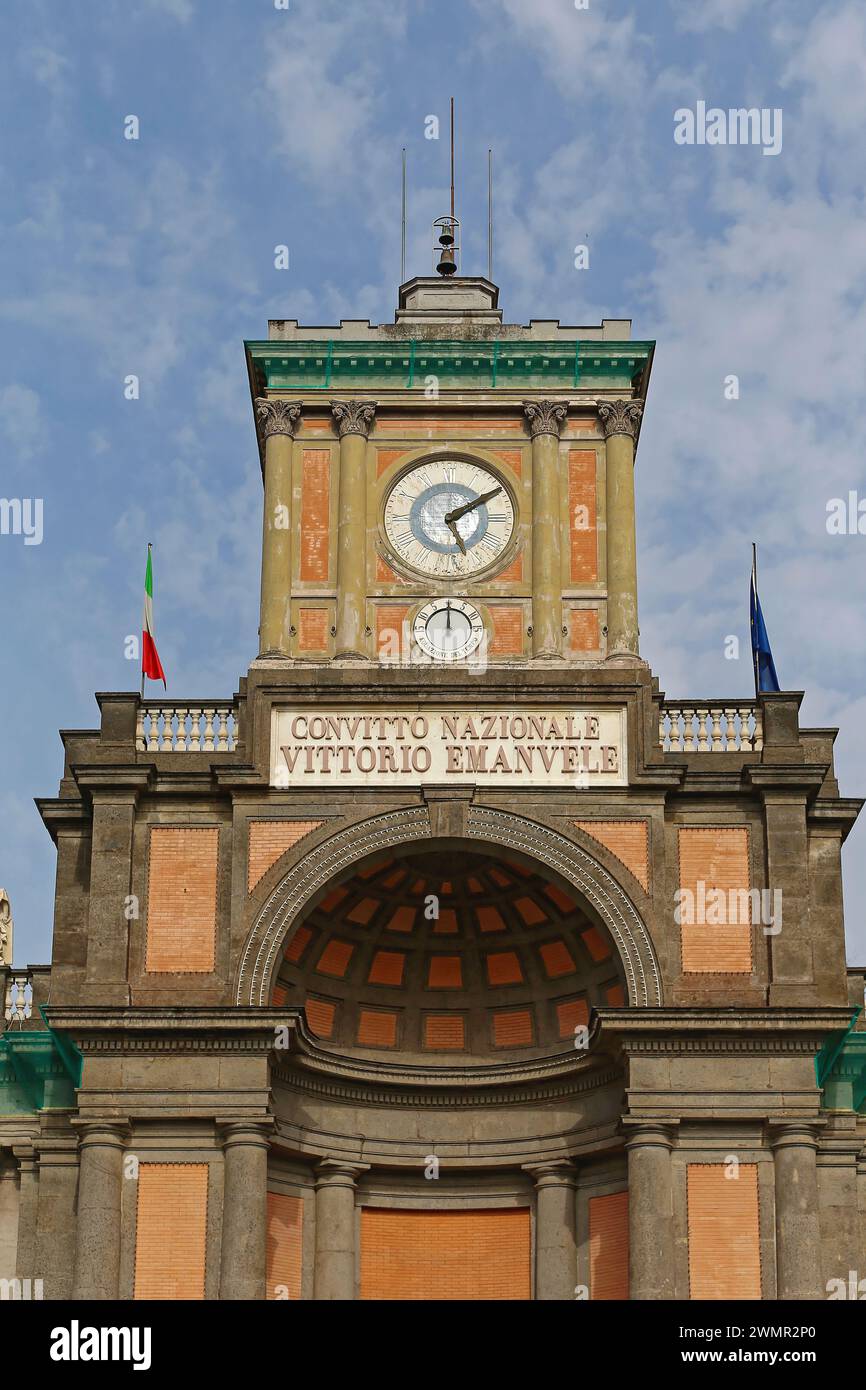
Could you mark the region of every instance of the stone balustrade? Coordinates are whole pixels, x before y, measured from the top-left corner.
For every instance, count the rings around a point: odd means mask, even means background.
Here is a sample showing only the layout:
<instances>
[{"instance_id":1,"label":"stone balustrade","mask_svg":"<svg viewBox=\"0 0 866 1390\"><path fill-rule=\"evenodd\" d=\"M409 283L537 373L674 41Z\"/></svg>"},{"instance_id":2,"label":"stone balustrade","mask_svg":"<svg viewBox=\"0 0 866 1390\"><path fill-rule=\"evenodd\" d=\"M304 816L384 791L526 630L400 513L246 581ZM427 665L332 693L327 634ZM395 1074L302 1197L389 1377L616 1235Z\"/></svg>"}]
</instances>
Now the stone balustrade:
<instances>
[{"instance_id":1,"label":"stone balustrade","mask_svg":"<svg viewBox=\"0 0 866 1390\"><path fill-rule=\"evenodd\" d=\"M5 978L4 1005L4 1016L7 1028L22 1027L31 1018L33 1006L33 985L32 972L27 969L16 969L8 968L0 975L0 979Z\"/></svg>"},{"instance_id":2,"label":"stone balustrade","mask_svg":"<svg viewBox=\"0 0 866 1390\"><path fill-rule=\"evenodd\" d=\"M671 753L758 752L763 748L763 728L761 707L754 702L705 704L680 702L674 703L667 702L661 706L659 718L659 745L662 751Z\"/></svg>"},{"instance_id":3,"label":"stone balustrade","mask_svg":"<svg viewBox=\"0 0 866 1390\"><path fill-rule=\"evenodd\" d=\"M136 732L136 749L141 752L179 753L184 752L234 752L239 736L237 709L231 705L172 705L161 702L141 701L138 710Z\"/></svg>"}]
</instances>

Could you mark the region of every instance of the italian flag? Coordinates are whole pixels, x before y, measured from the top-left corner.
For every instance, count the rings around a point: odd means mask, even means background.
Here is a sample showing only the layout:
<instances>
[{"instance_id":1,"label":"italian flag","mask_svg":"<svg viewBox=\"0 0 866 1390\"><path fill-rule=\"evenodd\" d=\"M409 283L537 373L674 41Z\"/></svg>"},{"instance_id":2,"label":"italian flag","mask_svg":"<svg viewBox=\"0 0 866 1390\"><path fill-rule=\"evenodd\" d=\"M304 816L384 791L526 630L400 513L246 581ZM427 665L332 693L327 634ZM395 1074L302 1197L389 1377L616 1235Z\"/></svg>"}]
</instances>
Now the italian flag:
<instances>
[{"instance_id":1,"label":"italian flag","mask_svg":"<svg viewBox=\"0 0 866 1390\"><path fill-rule=\"evenodd\" d=\"M145 677L155 680L161 678L165 687L166 680L155 642L153 614L153 584L151 551L152 547L148 544L145 587L142 642L142 689Z\"/></svg>"}]
</instances>

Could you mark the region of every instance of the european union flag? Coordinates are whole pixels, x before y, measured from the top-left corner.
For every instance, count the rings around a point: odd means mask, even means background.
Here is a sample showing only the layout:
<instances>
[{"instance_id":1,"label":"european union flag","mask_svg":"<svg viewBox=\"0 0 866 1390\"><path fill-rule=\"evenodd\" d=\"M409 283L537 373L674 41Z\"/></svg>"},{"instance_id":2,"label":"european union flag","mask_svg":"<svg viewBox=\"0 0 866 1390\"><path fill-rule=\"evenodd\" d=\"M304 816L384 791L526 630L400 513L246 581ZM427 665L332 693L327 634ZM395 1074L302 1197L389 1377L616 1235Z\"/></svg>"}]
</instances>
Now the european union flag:
<instances>
[{"instance_id":1,"label":"european union flag","mask_svg":"<svg viewBox=\"0 0 866 1390\"><path fill-rule=\"evenodd\" d=\"M780 688L757 590L756 549L753 545L753 562L750 592L750 625L756 694L763 691L779 691Z\"/></svg>"}]
</instances>

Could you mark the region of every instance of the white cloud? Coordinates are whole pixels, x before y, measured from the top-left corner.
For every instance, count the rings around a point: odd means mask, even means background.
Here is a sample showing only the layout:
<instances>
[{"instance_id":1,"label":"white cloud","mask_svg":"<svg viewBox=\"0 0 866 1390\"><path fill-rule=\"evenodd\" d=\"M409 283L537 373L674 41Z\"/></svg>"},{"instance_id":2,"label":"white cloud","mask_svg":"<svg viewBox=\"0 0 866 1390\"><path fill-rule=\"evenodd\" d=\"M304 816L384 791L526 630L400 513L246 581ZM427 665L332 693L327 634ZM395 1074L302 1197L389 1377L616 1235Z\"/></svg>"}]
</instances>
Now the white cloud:
<instances>
[{"instance_id":1,"label":"white cloud","mask_svg":"<svg viewBox=\"0 0 866 1390\"><path fill-rule=\"evenodd\" d=\"M21 461L29 460L44 447L47 431L42 415L39 394L32 389L18 384L11 384L0 389L0 428L6 440Z\"/></svg>"}]
</instances>

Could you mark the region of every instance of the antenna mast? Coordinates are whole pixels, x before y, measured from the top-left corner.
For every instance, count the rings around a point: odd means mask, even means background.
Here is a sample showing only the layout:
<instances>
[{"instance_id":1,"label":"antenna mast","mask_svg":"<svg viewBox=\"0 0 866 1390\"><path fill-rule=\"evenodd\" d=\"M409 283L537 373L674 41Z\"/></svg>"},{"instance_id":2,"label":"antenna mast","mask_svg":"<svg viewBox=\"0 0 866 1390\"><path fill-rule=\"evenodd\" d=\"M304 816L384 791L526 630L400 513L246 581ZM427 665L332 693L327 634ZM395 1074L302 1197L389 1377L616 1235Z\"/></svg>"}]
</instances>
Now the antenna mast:
<instances>
[{"instance_id":1,"label":"antenna mast","mask_svg":"<svg viewBox=\"0 0 866 1390\"><path fill-rule=\"evenodd\" d=\"M406 150L403 146L402 153L402 208L401 231L401 272L400 283L405 283L406 254Z\"/></svg>"},{"instance_id":2,"label":"antenna mast","mask_svg":"<svg viewBox=\"0 0 866 1390\"><path fill-rule=\"evenodd\" d=\"M493 156L492 149L488 149L488 279L492 281L493 277Z\"/></svg>"}]
</instances>

